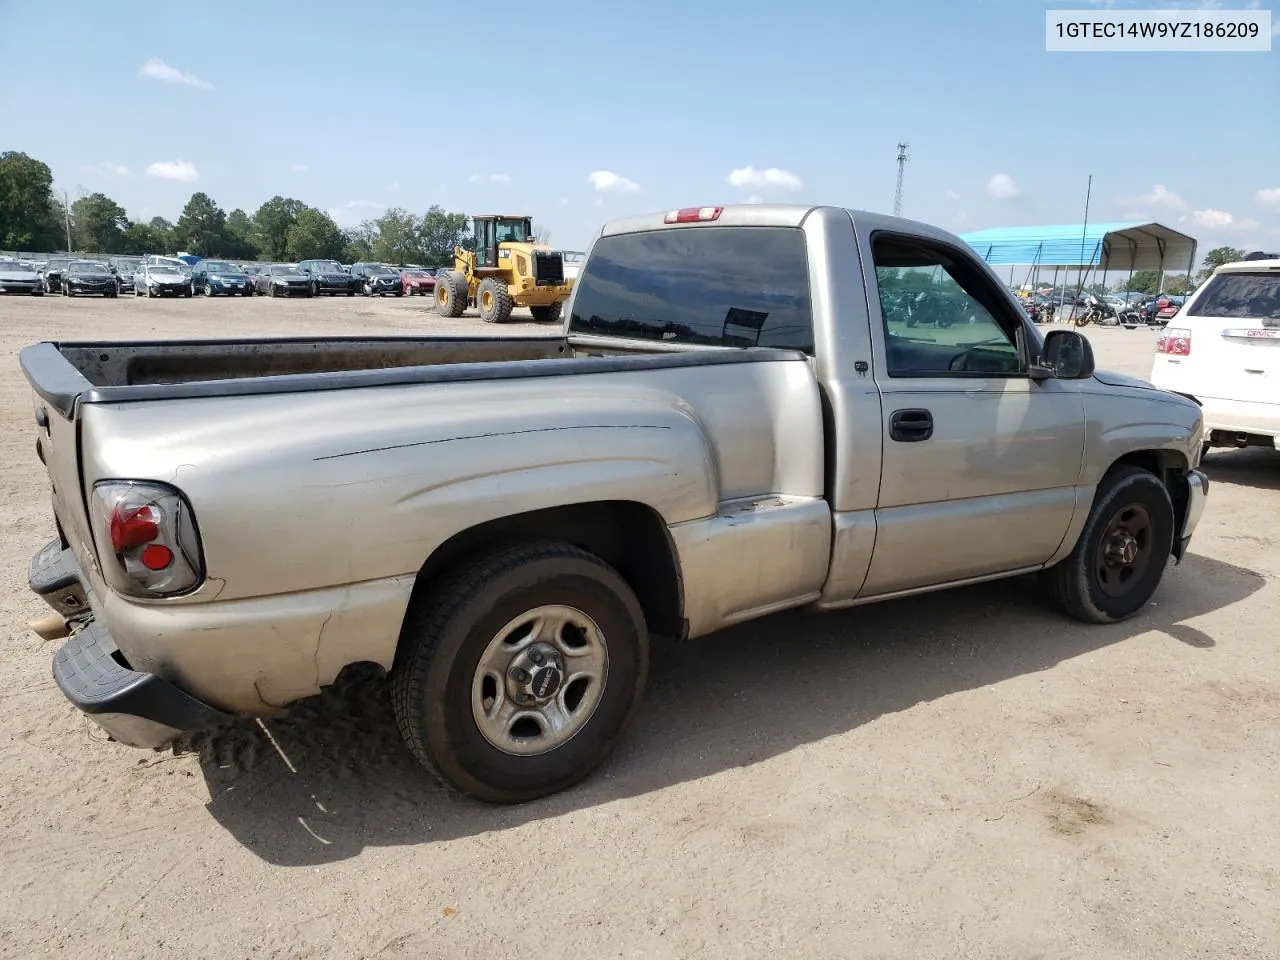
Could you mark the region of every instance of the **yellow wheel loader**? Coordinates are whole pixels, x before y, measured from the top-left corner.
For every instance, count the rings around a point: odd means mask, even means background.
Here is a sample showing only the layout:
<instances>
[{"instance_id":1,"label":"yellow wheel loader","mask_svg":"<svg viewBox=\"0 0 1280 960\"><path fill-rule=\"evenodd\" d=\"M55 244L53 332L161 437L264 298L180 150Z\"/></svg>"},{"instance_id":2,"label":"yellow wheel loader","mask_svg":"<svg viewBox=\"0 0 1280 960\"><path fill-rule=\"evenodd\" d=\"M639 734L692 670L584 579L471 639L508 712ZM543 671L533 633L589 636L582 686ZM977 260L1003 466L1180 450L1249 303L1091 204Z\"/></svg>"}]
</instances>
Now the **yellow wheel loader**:
<instances>
[{"instance_id":1,"label":"yellow wheel loader","mask_svg":"<svg viewBox=\"0 0 1280 960\"><path fill-rule=\"evenodd\" d=\"M471 304L476 305L484 322L497 323L508 321L513 307L528 307L538 323L559 321L563 303L568 299L574 283L565 277L562 253L534 242L531 217L503 215L483 215L473 217L474 252L457 246L454 251L455 263L452 269L441 269L436 273L434 293L436 311L443 316L457 318Z\"/></svg>"}]
</instances>

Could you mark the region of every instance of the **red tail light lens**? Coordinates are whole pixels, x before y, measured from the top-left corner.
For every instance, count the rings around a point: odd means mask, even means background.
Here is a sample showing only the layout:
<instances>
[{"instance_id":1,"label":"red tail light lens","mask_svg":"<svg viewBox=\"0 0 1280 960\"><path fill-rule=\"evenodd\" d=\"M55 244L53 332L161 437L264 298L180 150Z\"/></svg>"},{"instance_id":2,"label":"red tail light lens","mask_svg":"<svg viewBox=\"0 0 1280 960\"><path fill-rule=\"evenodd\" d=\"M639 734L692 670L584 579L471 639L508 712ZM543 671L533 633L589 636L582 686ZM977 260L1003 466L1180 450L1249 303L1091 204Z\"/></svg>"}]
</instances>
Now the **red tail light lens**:
<instances>
[{"instance_id":1,"label":"red tail light lens","mask_svg":"<svg viewBox=\"0 0 1280 960\"><path fill-rule=\"evenodd\" d=\"M190 506L181 492L167 484L137 481L103 481L94 486L91 498L91 512L100 568L109 585L120 594L142 597L160 597L188 592L200 584L204 577L201 546Z\"/></svg>"},{"instance_id":2,"label":"red tail light lens","mask_svg":"<svg viewBox=\"0 0 1280 960\"><path fill-rule=\"evenodd\" d=\"M158 537L159 531L156 514L149 505L135 508L120 503L113 511L110 518L110 533L113 546L118 553L149 543Z\"/></svg>"},{"instance_id":3,"label":"red tail light lens","mask_svg":"<svg viewBox=\"0 0 1280 960\"><path fill-rule=\"evenodd\" d=\"M1189 356L1191 351L1192 330L1184 328L1166 328L1156 342L1156 353L1177 356Z\"/></svg>"}]
</instances>

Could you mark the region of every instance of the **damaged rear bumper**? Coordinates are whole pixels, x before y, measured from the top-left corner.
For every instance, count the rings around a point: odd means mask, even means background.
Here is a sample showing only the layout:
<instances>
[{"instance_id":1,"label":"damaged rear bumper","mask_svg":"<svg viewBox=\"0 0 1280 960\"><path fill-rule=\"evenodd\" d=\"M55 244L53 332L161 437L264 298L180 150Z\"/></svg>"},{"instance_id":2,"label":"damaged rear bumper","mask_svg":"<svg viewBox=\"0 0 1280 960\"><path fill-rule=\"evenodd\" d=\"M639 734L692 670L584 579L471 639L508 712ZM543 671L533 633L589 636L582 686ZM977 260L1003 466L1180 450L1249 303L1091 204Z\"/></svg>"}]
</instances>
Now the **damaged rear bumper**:
<instances>
[{"instance_id":1,"label":"damaged rear bumper","mask_svg":"<svg viewBox=\"0 0 1280 960\"><path fill-rule=\"evenodd\" d=\"M94 617L95 599L71 551L55 538L30 560L29 586L63 617L69 617L72 633L53 658L53 676L59 688L69 701L100 725L113 739L131 746L149 748L161 746L183 732L217 725L233 718L195 698L158 675L132 669L121 654L102 621Z\"/></svg>"}]
</instances>

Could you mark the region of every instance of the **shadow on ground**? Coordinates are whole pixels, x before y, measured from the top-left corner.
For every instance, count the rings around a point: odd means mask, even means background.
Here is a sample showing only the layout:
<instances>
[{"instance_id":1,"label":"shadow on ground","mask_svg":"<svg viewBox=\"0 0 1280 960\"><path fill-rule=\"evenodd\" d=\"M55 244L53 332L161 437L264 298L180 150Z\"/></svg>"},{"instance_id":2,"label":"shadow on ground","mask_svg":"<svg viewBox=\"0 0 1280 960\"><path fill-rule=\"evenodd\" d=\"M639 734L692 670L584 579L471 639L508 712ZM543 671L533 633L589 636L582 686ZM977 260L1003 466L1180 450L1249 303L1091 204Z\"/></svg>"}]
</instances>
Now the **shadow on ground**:
<instances>
[{"instance_id":1,"label":"shadow on ground","mask_svg":"<svg viewBox=\"0 0 1280 960\"><path fill-rule=\"evenodd\" d=\"M375 669L354 668L322 695L297 704L289 717L260 724L243 722L182 740L174 749L198 752L211 795L210 812L239 842L268 863L311 866L354 856L366 847L443 841L506 828L751 764L935 698L1050 668L1063 661L1156 629L1209 655L1218 639L1183 623L1242 600L1263 586L1264 578L1249 570L1192 555L1178 569L1171 566L1154 604L1132 621L1099 627L1064 619L1039 607L1026 580L1000 582L821 616L782 614L686 644L662 643L654 651L650 690L637 722L611 760L580 786L547 799L516 807L494 807L452 795L431 781L401 743L390 711L385 681Z\"/></svg>"},{"instance_id":2,"label":"shadow on ground","mask_svg":"<svg viewBox=\"0 0 1280 960\"><path fill-rule=\"evenodd\" d=\"M1209 477L1211 482L1220 482L1267 490L1280 490L1280 451L1263 447L1252 447L1243 449L1214 448L1202 459L1201 468Z\"/></svg>"}]
</instances>

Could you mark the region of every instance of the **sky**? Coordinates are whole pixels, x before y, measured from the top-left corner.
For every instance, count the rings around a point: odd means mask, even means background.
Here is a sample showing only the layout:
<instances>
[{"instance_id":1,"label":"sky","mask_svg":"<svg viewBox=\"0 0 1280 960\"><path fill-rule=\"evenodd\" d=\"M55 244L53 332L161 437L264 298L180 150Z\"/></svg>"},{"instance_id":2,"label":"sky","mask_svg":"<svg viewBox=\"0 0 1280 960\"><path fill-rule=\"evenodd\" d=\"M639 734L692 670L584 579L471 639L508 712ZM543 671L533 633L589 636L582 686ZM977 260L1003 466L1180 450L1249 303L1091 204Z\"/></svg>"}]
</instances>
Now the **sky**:
<instances>
[{"instance_id":1,"label":"sky","mask_svg":"<svg viewBox=\"0 0 1280 960\"><path fill-rule=\"evenodd\" d=\"M892 211L898 141L910 143L902 214L959 232L993 226L1080 222L1091 174L1090 220L1152 219L1196 236L1202 251L1225 243L1250 249L1280 249L1280 36L1262 53L1047 53L1044 12L1050 8L1262 7L1280 22L1280 0L1056 0L773 0L610 0L464 5L384 0L144 5L0 0L0 86L7 102L0 150L20 150L46 162L71 199L98 190L120 201L132 219L176 218L193 190L205 191L225 210L254 208L277 193L327 210L345 227L394 207L531 215L562 249L586 249L605 221L655 210L762 200L831 204L882 212Z\"/></svg>"}]
</instances>

